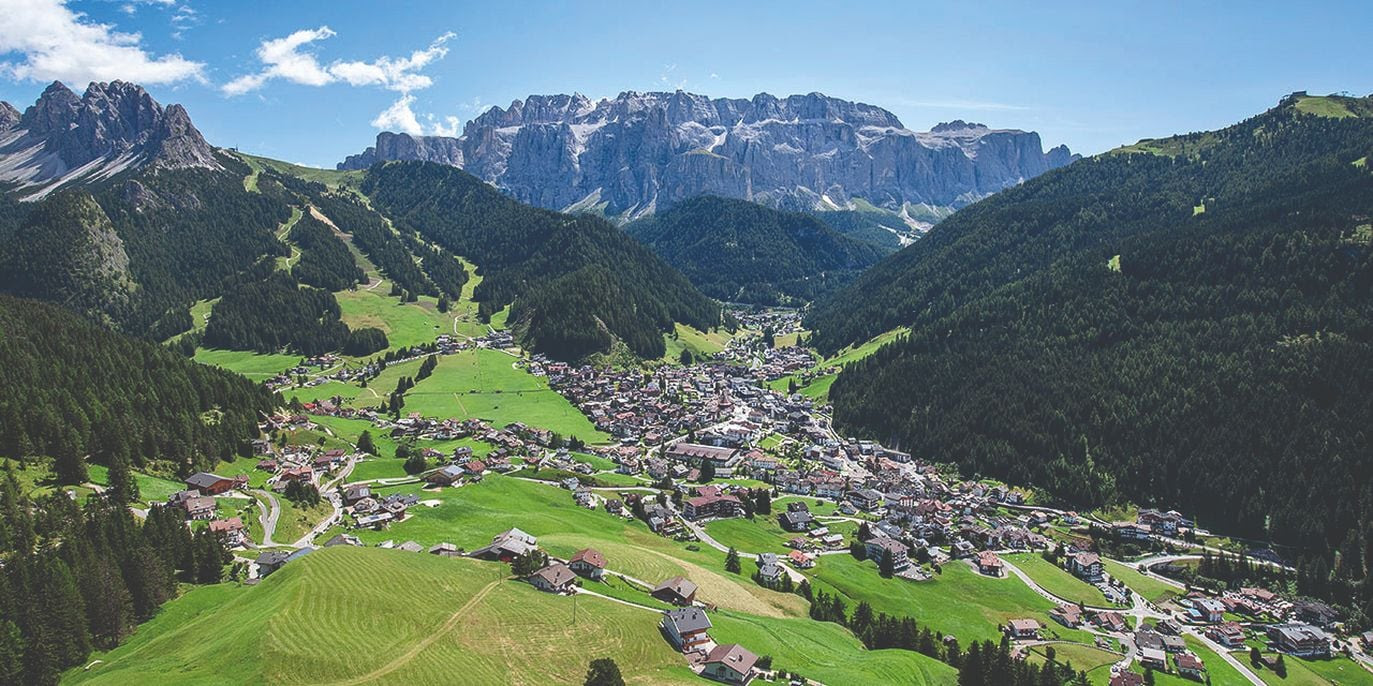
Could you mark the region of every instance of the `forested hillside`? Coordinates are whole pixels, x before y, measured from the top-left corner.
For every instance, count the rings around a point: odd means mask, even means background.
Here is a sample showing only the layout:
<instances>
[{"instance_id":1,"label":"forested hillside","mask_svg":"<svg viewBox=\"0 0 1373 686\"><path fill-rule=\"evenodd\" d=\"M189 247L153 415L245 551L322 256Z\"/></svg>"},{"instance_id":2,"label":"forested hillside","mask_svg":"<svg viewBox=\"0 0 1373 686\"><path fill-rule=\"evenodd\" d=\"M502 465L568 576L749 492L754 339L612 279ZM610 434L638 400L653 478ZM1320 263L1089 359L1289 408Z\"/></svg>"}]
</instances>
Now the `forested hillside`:
<instances>
[{"instance_id":1,"label":"forested hillside","mask_svg":"<svg viewBox=\"0 0 1373 686\"><path fill-rule=\"evenodd\" d=\"M679 270L704 293L719 300L769 305L790 304L815 298L853 280L861 270L878 261L885 254L880 248L843 236L812 215L776 210L743 200L703 196L674 205L671 209L629 224L624 230Z\"/></svg>"},{"instance_id":2,"label":"forested hillside","mask_svg":"<svg viewBox=\"0 0 1373 686\"><path fill-rule=\"evenodd\" d=\"M272 233L290 215L287 206L274 196L247 192L241 180L249 170L233 157L218 155L225 172L202 169L163 170L151 169L123 174L101 185L58 193L36 204L8 202L24 211L10 214L0 228L11 239L0 243L0 265L5 265L0 290L62 304L131 334L161 340L190 327L186 308L196 300L217 296L225 280L245 270L264 254L284 254L286 248Z\"/></svg>"},{"instance_id":3,"label":"forested hillside","mask_svg":"<svg viewBox=\"0 0 1373 686\"><path fill-rule=\"evenodd\" d=\"M59 476L67 483L84 481L84 457L106 465L118 459L139 467L153 460L181 473L210 468L218 461L247 451L248 440L256 436L259 413L271 411L275 401L265 389L237 375L191 362L155 344L141 342L100 328L59 307L0 295L0 382L7 391L0 395L0 457L20 459L37 456L53 456Z\"/></svg>"},{"instance_id":4,"label":"forested hillside","mask_svg":"<svg viewBox=\"0 0 1373 686\"><path fill-rule=\"evenodd\" d=\"M376 207L393 220L401 231L415 231L427 240L475 262L484 278L473 293L486 317L513 303L511 319L529 348L568 360L606 349L613 335L642 357L655 358L664 354L663 336L677 321L705 330L720 323L719 306L702 295L684 277L606 221L588 216L570 216L523 205L459 169L436 164L409 162L374 166L362 186Z\"/></svg>"},{"instance_id":5,"label":"forested hillside","mask_svg":"<svg viewBox=\"0 0 1373 686\"><path fill-rule=\"evenodd\" d=\"M1044 487L1061 501L1090 507L1118 499L1177 508L1207 526L1299 545L1321 542L1344 549L1342 578L1363 578L1373 508L1373 301L1373 177L1365 163L1373 148L1373 120L1305 115L1289 102L1224 131L1153 141L1074 164L970 207L939 225L928 237L879 265L815 311L816 340L826 351L900 324L912 324L911 334L845 370L830 391L839 425L898 442L913 453Z\"/></svg>"}]
</instances>

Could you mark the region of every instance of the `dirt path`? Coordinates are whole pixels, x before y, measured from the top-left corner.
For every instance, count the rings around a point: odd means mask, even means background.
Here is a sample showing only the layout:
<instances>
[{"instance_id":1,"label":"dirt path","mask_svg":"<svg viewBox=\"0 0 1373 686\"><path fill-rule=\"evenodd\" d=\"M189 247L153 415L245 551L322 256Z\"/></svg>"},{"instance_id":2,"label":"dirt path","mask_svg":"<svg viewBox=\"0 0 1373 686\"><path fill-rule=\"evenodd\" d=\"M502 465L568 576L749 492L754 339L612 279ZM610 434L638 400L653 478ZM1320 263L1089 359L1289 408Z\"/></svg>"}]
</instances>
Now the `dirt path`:
<instances>
[{"instance_id":1,"label":"dirt path","mask_svg":"<svg viewBox=\"0 0 1373 686\"><path fill-rule=\"evenodd\" d=\"M435 631L387 664L365 675L337 683L346 686L361 684L379 679L397 670L456 627L465 616L505 579L501 578L489 583L460 607Z\"/></svg>"}]
</instances>

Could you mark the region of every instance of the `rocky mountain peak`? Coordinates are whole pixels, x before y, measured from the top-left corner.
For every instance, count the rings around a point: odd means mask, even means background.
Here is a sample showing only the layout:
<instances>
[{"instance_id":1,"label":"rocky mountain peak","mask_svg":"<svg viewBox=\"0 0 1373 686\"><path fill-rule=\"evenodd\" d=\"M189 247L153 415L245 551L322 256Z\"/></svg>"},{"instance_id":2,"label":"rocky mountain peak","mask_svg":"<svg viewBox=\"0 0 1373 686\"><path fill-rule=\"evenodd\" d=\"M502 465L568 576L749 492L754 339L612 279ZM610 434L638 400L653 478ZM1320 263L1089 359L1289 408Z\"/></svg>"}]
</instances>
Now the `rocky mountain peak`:
<instances>
[{"instance_id":1,"label":"rocky mountain peak","mask_svg":"<svg viewBox=\"0 0 1373 686\"><path fill-rule=\"evenodd\" d=\"M212 149L192 123L185 109L178 104L164 108L140 85L117 80L107 83L92 82L80 97L60 82L51 83L0 140L0 180L17 182L22 186L44 186L39 196L77 177L93 180L103 179L125 170L153 166L166 169L197 168L219 169Z\"/></svg>"},{"instance_id":2,"label":"rocky mountain peak","mask_svg":"<svg viewBox=\"0 0 1373 686\"><path fill-rule=\"evenodd\" d=\"M948 208L959 207L1075 159L1066 149L1045 154L1037 133L994 129L960 120L940 124L928 133L910 132L890 110L814 92L780 97L762 92L750 98L715 98L679 90L670 92L629 91L595 101L578 94L531 95L504 108L495 106L466 123L459 139L382 134L374 147L339 164L340 169L365 168L380 160L424 160L459 166L524 202L553 209L597 208L617 218L630 219L703 194L747 199L782 208L809 210L851 206L855 197L901 213L910 203Z\"/></svg>"},{"instance_id":3,"label":"rocky mountain peak","mask_svg":"<svg viewBox=\"0 0 1373 686\"><path fill-rule=\"evenodd\" d=\"M21 118L21 113L9 103L4 101L0 101L0 131L6 130L18 124Z\"/></svg>"}]
</instances>

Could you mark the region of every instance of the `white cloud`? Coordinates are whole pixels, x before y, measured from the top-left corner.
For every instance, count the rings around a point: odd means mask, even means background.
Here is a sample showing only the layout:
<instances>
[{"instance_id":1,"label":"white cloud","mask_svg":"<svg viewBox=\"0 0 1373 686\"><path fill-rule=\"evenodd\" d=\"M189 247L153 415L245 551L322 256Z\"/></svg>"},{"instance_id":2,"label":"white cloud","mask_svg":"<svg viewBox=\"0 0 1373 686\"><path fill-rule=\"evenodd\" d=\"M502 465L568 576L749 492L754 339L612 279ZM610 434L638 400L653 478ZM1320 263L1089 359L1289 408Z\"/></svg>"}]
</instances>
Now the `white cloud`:
<instances>
[{"instance_id":1,"label":"white cloud","mask_svg":"<svg viewBox=\"0 0 1373 686\"><path fill-rule=\"evenodd\" d=\"M421 135L424 131L411 107L415 99L413 95L404 94L399 99L370 122L373 127L383 130L395 130L414 135Z\"/></svg>"},{"instance_id":2,"label":"white cloud","mask_svg":"<svg viewBox=\"0 0 1373 686\"><path fill-rule=\"evenodd\" d=\"M429 130L432 135L450 137L456 137L459 132L459 118L455 116L446 116L441 119L432 114L427 114L426 119L429 123Z\"/></svg>"},{"instance_id":3,"label":"white cloud","mask_svg":"<svg viewBox=\"0 0 1373 686\"><path fill-rule=\"evenodd\" d=\"M190 80L204 81L204 64L184 58L179 54L153 56L143 49L141 34L120 32L112 25L95 23L83 14L69 9L64 0L0 0L0 12L5 18L0 23L0 55L18 55L21 60L0 62L0 76L18 80L37 81L61 80L74 84L121 79L148 84L159 84Z\"/></svg>"},{"instance_id":4,"label":"white cloud","mask_svg":"<svg viewBox=\"0 0 1373 686\"><path fill-rule=\"evenodd\" d=\"M339 60L324 65L308 49L312 44L337 35L328 25L314 29L299 30L283 38L264 41L256 51L257 58L266 66L260 72L237 77L220 87L228 95L240 95L260 88L270 80L279 79L300 85L321 86L342 82L354 86L375 86L407 94L431 86L433 80L419 71L446 55L449 49L444 45L456 35L450 32L441 35L426 48L401 58L381 57L373 61L351 61Z\"/></svg>"}]
</instances>

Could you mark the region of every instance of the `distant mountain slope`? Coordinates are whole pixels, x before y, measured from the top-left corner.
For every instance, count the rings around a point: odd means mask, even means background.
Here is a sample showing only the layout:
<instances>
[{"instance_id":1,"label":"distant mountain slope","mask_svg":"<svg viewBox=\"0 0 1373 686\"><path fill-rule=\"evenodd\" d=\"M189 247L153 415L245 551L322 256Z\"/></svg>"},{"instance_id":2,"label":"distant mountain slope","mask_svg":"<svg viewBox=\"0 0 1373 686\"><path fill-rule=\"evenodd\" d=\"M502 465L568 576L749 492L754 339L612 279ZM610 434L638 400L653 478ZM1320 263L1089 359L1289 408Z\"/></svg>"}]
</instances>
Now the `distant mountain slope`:
<instances>
[{"instance_id":1,"label":"distant mountain slope","mask_svg":"<svg viewBox=\"0 0 1373 686\"><path fill-rule=\"evenodd\" d=\"M410 162L373 166L361 187L375 206L405 231L414 231L436 244L475 263L483 278L473 295L487 316L513 303L510 319L528 347L566 360L609 349L614 337L624 342L634 353L649 359L663 356L663 336L677 321L704 330L720 324L720 307L705 297L680 274L615 227L596 217L566 215L530 207L503 195L479 179L456 168L435 164Z\"/></svg>"},{"instance_id":2,"label":"distant mountain slope","mask_svg":"<svg viewBox=\"0 0 1373 686\"><path fill-rule=\"evenodd\" d=\"M1037 133L994 129L957 120L926 132L910 132L893 114L881 108L813 93L779 98L763 93L748 99L715 98L680 92L628 92L595 102L581 95L533 95L506 108L494 107L467 123L460 139L380 133L375 146L340 163L339 169L360 169L382 160L421 160L461 167L528 204L565 211L593 210L617 219L633 219L701 194L740 198L789 209L849 209L856 197L897 212L910 205L958 207L1076 159L1064 146L1044 153Z\"/></svg>"},{"instance_id":3,"label":"distant mountain slope","mask_svg":"<svg viewBox=\"0 0 1373 686\"><path fill-rule=\"evenodd\" d=\"M770 304L797 301L808 301L852 280L860 271L882 258L882 249L844 236L809 214L779 211L746 201L704 196L685 201L662 213L630 223L624 230L679 270L706 294L725 301Z\"/></svg>"},{"instance_id":4,"label":"distant mountain slope","mask_svg":"<svg viewBox=\"0 0 1373 686\"><path fill-rule=\"evenodd\" d=\"M1089 506L1120 498L1178 508L1207 526L1298 544L1341 546L1373 509L1373 314L1373 179L1366 162L1373 149L1373 119L1314 115L1340 104L1295 96L1268 112L1223 130L1151 141L1080 162L957 212L920 241L876 266L816 308L809 321L821 350L830 351L900 325L911 325L911 333L845 370L830 390L838 425L895 442L917 454L1043 487L1066 502Z\"/></svg>"}]
</instances>

